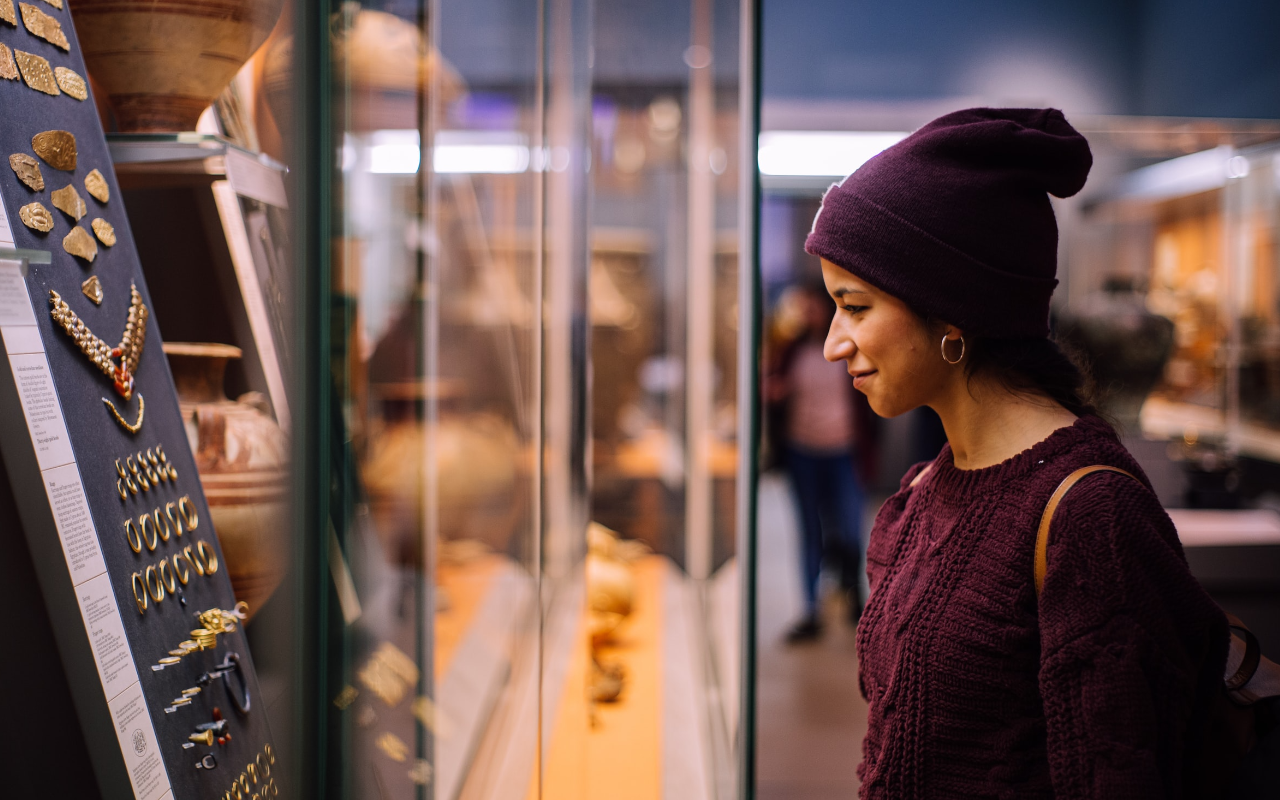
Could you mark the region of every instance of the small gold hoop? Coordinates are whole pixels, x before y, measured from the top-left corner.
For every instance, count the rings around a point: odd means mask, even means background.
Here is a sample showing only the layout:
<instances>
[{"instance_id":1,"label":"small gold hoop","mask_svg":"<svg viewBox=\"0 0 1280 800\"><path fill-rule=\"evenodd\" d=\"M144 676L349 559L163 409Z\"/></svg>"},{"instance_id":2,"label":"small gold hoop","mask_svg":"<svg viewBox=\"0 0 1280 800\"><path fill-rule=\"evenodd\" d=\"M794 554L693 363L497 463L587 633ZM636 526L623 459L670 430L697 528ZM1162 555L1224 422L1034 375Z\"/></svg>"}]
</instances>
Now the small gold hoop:
<instances>
[{"instance_id":1,"label":"small gold hoop","mask_svg":"<svg viewBox=\"0 0 1280 800\"><path fill-rule=\"evenodd\" d=\"M243 771L239 777L238 782L243 792L247 795L251 793L247 778Z\"/></svg>"},{"instance_id":2,"label":"small gold hoop","mask_svg":"<svg viewBox=\"0 0 1280 800\"><path fill-rule=\"evenodd\" d=\"M944 334L941 345L942 359L951 365L956 365L963 361L966 347L964 338L962 335L959 340L962 347L960 355L955 361L948 358L946 354L946 345L948 341L947 336Z\"/></svg>"},{"instance_id":3,"label":"small gold hoop","mask_svg":"<svg viewBox=\"0 0 1280 800\"><path fill-rule=\"evenodd\" d=\"M191 570L190 566L185 568L185 573L180 567L180 558L183 554L179 553L171 556L172 566L173 571L182 585L188 585Z\"/></svg>"},{"instance_id":4,"label":"small gold hoop","mask_svg":"<svg viewBox=\"0 0 1280 800\"><path fill-rule=\"evenodd\" d=\"M276 760L272 746L269 742L264 747L264 751L271 765L275 764Z\"/></svg>"},{"instance_id":5,"label":"small gold hoop","mask_svg":"<svg viewBox=\"0 0 1280 800\"><path fill-rule=\"evenodd\" d=\"M123 478L117 478L117 489L122 501L127 501L129 496L128 492L125 486Z\"/></svg>"},{"instance_id":6,"label":"small gold hoop","mask_svg":"<svg viewBox=\"0 0 1280 800\"><path fill-rule=\"evenodd\" d=\"M129 472L136 476L139 472L138 466L134 464L132 456L127 456L125 463L128 468Z\"/></svg>"},{"instance_id":7,"label":"small gold hoop","mask_svg":"<svg viewBox=\"0 0 1280 800\"><path fill-rule=\"evenodd\" d=\"M179 538L183 535L184 529L181 515L177 513L177 506L175 502L170 501L165 504L164 510L165 515L169 522L173 525L176 534Z\"/></svg>"},{"instance_id":8,"label":"small gold hoop","mask_svg":"<svg viewBox=\"0 0 1280 800\"><path fill-rule=\"evenodd\" d=\"M134 553L140 553L142 548L142 540L137 527L133 519L129 519L124 522L124 526L126 539ZM131 528L133 532L133 537L129 536Z\"/></svg>"},{"instance_id":9,"label":"small gold hoop","mask_svg":"<svg viewBox=\"0 0 1280 800\"><path fill-rule=\"evenodd\" d=\"M150 464L154 466L158 464L158 459L153 449L149 448L144 452Z\"/></svg>"},{"instance_id":10,"label":"small gold hoop","mask_svg":"<svg viewBox=\"0 0 1280 800\"><path fill-rule=\"evenodd\" d=\"M178 502L178 509L186 521L188 531L195 531L198 527L199 521L198 514L189 495L184 495Z\"/></svg>"},{"instance_id":11,"label":"small gold hoop","mask_svg":"<svg viewBox=\"0 0 1280 800\"><path fill-rule=\"evenodd\" d=\"M157 571L154 565L147 567L144 573L144 583L148 592L153 600L158 603L164 599L165 593L164 587L160 579ZM152 588L152 576L155 576L155 589Z\"/></svg>"},{"instance_id":12,"label":"small gold hoop","mask_svg":"<svg viewBox=\"0 0 1280 800\"><path fill-rule=\"evenodd\" d=\"M254 758L259 771L265 779L270 776L270 768L266 758L261 752Z\"/></svg>"},{"instance_id":13,"label":"small gold hoop","mask_svg":"<svg viewBox=\"0 0 1280 800\"><path fill-rule=\"evenodd\" d=\"M238 783L233 782L231 793L234 800L244 800L243 795Z\"/></svg>"},{"instance_id":14,"label":"small gold hoop","mask_svg":"<svg viewBox=\"0 0 1280 800\"><path fill-rule=\"evenodd\" d=\"M158 457L159 461L163 463L167 463L167 457L165 453L161 444L157 444L154 448L154 452Z\"/></svg>"},{"instance_id":15,"label":"small gold hoop","mask_svg":"<svg viewBox=\"0 0 1280 800\"><path fill-rule=\"evenodd\" d=\"M161 479L154 468L148 466L145 471L145 473L153 485L158 486L161 481Z\"/></svg>"},{"instance_id":16,"label":"small gold hoop","mask_svg":"<svg viewBox=\"0 0 1280 800\"><path fill-rule=\"evenodd\" d=\"M115 461L115 466L118 474L121 479L128 477L128 473L121 464L120 459L116 458Z\"/></svg>"},{"instance_id":17,"label":"small gold hoop","mask_svg":"<svg viewBox=\"0 0 1280 800\"><path fill-rule=\"evenodd\" d=\"M217 555L206 541L202 540L197 543L196 552L205 563L205 569L207 574L211 575L216 573L219 565Z\"/></svg>"},{"instance_id":18,"label":"small gold hoop","mask_svg":"<svg viewBox=\"0 0 1280 800\"><path fill-rule=\"evenodd\" d=\"M142 537L149 551L154 551L158 544L158 533L155 529L154 522L149 514L144 514L139 517L138 522ZM149 522L152 529L151 537L147 537L147 531Z\"/></svg>"},{"instance_id":19,"label":"small gold hoop","mask_svg":"<svg viewBox=\"0 0 1280 800\"><path fill-rule=\"evenodd\" d=\"M177 589L177 584L175 576L176 571L172 569L167 558L161 559L157 567L157 575L166 590L171 594L175 594ZM166 580L166 571L167 569L168 575Z\"/></svg>"},{"instance_id":20,"label":"small gold hoop","mask_svg":"<svg viewBox=\"0 0 1280 800\"><path fill-rule=\"evenodd\" d=\"M255 786L259 783L258 772L255 763L249 763L246 768L246 772Z\"/></svg>"},{"instance_id":21,"label":"small gold hoop","mask_svg":"<svg viewBox=\"0 0 1280 800\"><path fill-rule=\"evenodd\" d=\"M139 490L137 485L132 476L125 477L125 482L126 486L132 495L137 495Z\"/></svg>"},{"instance_id":22,"label":"small gold hoop","mask_svg":"<svg viewBox=\"0 0 1280 800\"><path fill-rule=\"evenodd\" d=\"M192 546L188 544L183 550L182 554L200 577L206 574L203 564L194 555L192 551Z\"/></svg>"},{"instance_id":23,"label":"small gold hoop","mask_svg":"<svg viewBox=\"0 0 1280 800\"><path fill-rule=\"evenodd\" d=\"M144 472L140 472L136 477L139 484L144 492L149 491L152 485Z\"/></svg>"},{"instance_id":24,"label":"small gold hoop","mask_svg":"<svg viewBox=\"0 0 1280 800\"><path fill-rule=\"evenodd\" d=\"M132 586L136 604L137 604L140 614L144 613L148 606L148 591L146 587L141 573L135 571L132 575ZM143 590L140 596L138 591L140 586Z\"/></svg>"},{"instance_id":25,"label":"small gold hoop","mask_svg":"<svg viewBox=\"0 0 1280 800\"><path fill-rule=\"evenodd\" d=\"M153 521L161 540L165 542L168 542L172 533L172 527L167 517L161 515L161 508L156 508L152 513ZM160 525L163 521L163 527Z\"/></svg>"},{"instance_id":26,"label":"small gold hoop","mask_svg":"<svg viewBox=\"0 0 1280 800\"><path fill-rule=\"evenodd\" d=\"M170 481L176 482L178 475L177 470L170 464L166 464L167 471Z\"/></svg>"}]
</instances>

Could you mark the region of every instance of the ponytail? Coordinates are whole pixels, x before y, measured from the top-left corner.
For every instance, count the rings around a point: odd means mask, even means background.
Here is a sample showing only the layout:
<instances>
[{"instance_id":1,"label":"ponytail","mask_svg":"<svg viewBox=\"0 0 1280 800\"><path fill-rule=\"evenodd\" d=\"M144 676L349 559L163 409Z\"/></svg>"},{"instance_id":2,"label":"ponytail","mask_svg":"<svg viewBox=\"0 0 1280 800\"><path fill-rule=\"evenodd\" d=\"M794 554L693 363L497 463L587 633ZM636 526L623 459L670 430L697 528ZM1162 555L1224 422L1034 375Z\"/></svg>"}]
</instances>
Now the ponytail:
<instances>
[{"instance_id":1,"label":"ponytail","mask_svg":"<svg viewBox=\"0 0 1280 800\"><path fill-rule=\"evenodd\" d=\"M976 374L989 375L1014 393L1044 395L1077 416L1098 415L1092 379L1082 358L1072 350L1065 350L1054 338L1031 337L1027 338L983 338L971 343L966 371L970 378Z\"/></svg>"}]
</instances>

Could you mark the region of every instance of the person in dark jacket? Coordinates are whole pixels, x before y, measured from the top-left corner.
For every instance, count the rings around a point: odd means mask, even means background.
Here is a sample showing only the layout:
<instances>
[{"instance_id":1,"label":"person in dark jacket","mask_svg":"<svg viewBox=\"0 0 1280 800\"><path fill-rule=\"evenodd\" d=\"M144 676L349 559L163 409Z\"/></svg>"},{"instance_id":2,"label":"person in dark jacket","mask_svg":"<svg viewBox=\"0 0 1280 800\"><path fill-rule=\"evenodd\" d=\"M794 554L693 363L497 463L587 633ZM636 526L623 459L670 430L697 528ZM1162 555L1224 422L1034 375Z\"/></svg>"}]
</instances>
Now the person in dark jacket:
<instances>
[{"instance_id":1,"label":"person in dark jacket","mask_svg":"<svg viewBox=\"0 0 1280 800\"><path fill-rule=\"evenodd\" d=\"M940 417L949 442L934 460L913 466L879 512L870 535L866 563L872 591L858 630L859 684L870 711L859 772L863 798L1180 798L1188 794L1208 708L1220 690L1228 639L1225 617L1190 574L1176 531L1141 469L1083 395L1081 373L1049 337L1049 305L1056 283L1057 226L1048 196L1067 197L1082 189L1092 163L1088 143L1056 109L969 109L938 118L871 160L826 194L805 250L821 258L826 287L838 306L825 343L825 357L842 363L877 415L890 417L927 405ZM1042 594L1033 585L1033 549L1039 520L1055 487L1077 468L1100 464L1122 468L1137 477L1097 472L1076 485L1057 509L1051 531Z\"/></svg>"},{"instance_id":2,"label":"person in dark jacket","mask_svg":"<svg viewBox=\"0 0 1280 800\"><path fill-rule=\"evenodd\" d=\"M804 612L786 636L792 644L820 637L823 629L818 592L824 554L836 563L841 590L846 594L849 621L855 625L864 605L862 594L862 524L864 493L857 463L859 444L859 406L866 403L852 388L842 368L826 360L822 350L833 307L823 287L819 284L795 287L805 319L803 331L781 351L765 385L776 430L773 436L795 497L800 536L800 557Z\"/></svg>"}]
</instances>

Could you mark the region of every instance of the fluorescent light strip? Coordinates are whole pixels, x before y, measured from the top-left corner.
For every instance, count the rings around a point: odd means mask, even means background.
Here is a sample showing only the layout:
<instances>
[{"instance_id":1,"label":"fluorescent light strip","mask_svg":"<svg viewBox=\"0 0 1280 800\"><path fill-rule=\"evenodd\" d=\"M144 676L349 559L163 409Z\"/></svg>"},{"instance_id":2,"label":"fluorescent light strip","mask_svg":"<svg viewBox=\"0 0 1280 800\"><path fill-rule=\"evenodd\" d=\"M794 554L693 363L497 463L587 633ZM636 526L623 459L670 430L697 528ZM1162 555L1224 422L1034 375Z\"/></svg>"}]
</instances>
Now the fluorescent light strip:
<instances>
[{"instance_id":1,"label":"fluorescent light strip","mask_svg":"<svg viewBox=\"0 0 1280 800\"><path fill-rule=\"evenodd\" d=\"M875 155L903 139L907 134L902 132L771 131L759 134L758 165L762 175L800 177L843 177L853 172Z\"/></svg>"}]
</instances>

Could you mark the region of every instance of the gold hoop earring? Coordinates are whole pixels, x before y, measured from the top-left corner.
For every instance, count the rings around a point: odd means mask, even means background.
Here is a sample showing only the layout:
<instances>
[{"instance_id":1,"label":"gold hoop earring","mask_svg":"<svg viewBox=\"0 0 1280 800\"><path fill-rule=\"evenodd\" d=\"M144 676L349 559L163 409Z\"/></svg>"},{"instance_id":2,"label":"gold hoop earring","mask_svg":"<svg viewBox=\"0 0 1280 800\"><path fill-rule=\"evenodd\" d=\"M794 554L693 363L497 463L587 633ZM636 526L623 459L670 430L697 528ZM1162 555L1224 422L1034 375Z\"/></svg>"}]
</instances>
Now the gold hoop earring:
<instances>
[{"instance_id":1,"label":"gold hoop earring","mask_svg":"<svg viewBox=\"0 0 1280 800\"><path fill-rule=\"evenodd\" d=\"M172 568L168 559L161 559L157 567L157 576L166 590L171 594L176 594L177 585L175 575L176 571Z\"/></svg>"},{"instance_id":2,"label":"gold hoop earring","mask_svg":"<svg viewBox=\"0 0 1280 800\"><path fill-rule=\"evenodd\" d=\"M206 574L211 575L217 572L219 564L218 559L216 554L206 541L202 540L197 543L196 549L196 553L204 563L205 570Z\"/></svg>"},{"instance_id":3,"label":"gold hoop earring","mask_svg":"<svg viewBox=\"0 0 1280 800\"><path fill-rule=\"evenodd\" d=\"M165 504L164 511L166 517L173 526L177 536L181 537L184 532L182 517L181 513L177 513L177 504L171 501Z\"/></svg>"},{"instance_id":4,"label":"gold hoop earring","mask_svg":"<svg viewBox=\"0 0 1280 800\"><path fill-rule=\"evenodd\" d=\"M178 553L170 557L172 564L172 569L175 574L182 585L187 585L189 581L191 569L190 567L180 568L180 558L184 554ZM183 569L187 570L184 573Z\"/></svg>"},{"instance_id":5,"label":"gold hoop earring","mask_svg":"<svg viewBox=\"0 0 1280 800\"><path fill-rule=\"evenodd\" d=\"M151 514L154 526L161 540L165 542L169 541L173 531L168 519L166 516L162 516L160 508L156 508Z\"/></svg>"},{"instance_id":6,"label":"gold hoop earring","mask_svg":"<svg viewBox=\"0 0 1280 800\"><path fill-rule=\"evenodd\" d=\"M963 361L965 353L965 341L962 335L959 340L962 348L959 357L954 361L948 358L946 354L946 345L948 341L945 333L941 345L942 358L947 364L956 365Z\"/></svg>"},{"instance_id":7,"label":"gold hoop earring","mask_svg":"<svg viewBox=\"0 0 1280 800\"><path fill-rule=\"evenodd\" d=\"M135 571L132 575L132 586L136 604L137 604L140 614L144 613L148 606L148 591L145 586L141 573ZM138 590L140 585L143 589L140 595Z\"/></svg>"},{"instance_id":8,"label":"gold hoop earring","mask_svg":"<svg viewBox=\"0 0 1280 800\"><path fill-rule=\"evenodd\" d=\"M193 553L192 545L188 545L183 548L182 554L200 577L206 574L204 566L200 561Z\"/></svg>"},{"instance_id":9,"label":"gold hoop earring","mask_svg":"<svg viewBox=\"0 0 1280 800\"><path fill-rule=\"evenodd\" d=\"M156 529L150 514L142 514L138 520L138 525L143 539L146 544L148 551L154 551L159 543L158 531ZM151 536L147 535L149 523L151 527Z\"/></svg>"},{"instance_id":10,"label":"gold hoop earring","mask_svg":"<svg viewBox=\"0 0 1280 800\"><path fill-rule=\"evenodd\" d=\"M152 599L157 603L161 602L165 596L164 588L155 566L152 565L147 567L144 573L144 584ZM154 589L152 587L152 579L155 576Z\"/></svg>"},{"instance_id":11,"label":"gold hoop earring","mask_svg":"<svg viewBox=\"0 0 1280 800\"><path fill-rule=\"evenodd\" d=\"M134 553L140 553L142 548L142 540L137 526L132 519L128 519L124 523L125 534L127 542ZM132 529L132 536L129 535Z\"/></svg>"}]
</instances>

